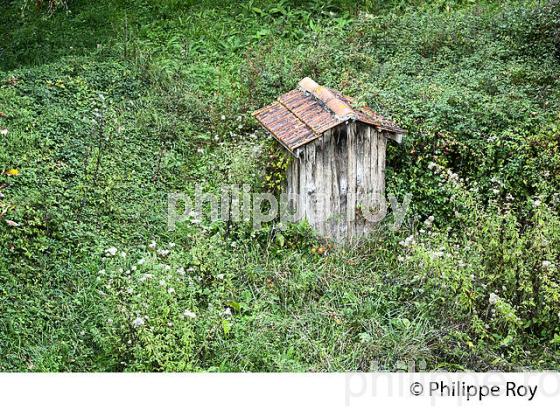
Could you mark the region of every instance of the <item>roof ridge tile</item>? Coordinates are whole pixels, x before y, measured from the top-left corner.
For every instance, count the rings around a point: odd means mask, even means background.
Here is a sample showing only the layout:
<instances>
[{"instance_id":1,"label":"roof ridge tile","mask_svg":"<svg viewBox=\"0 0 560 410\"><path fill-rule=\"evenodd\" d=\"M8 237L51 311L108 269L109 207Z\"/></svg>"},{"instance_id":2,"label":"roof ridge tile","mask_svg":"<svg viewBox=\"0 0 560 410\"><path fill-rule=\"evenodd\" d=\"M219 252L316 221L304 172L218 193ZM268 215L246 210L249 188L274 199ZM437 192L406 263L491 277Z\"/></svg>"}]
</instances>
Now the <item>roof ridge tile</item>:
<instances>
[{"instance_id":1,"label":"roof ridge tile","mask_svg":"<svg viewBox=\"0 0 560 410\"><path fill-rule=\"evenodd\" d=\"M309 77L304 77L298 84L301 90L310 94L325 105L328 109L334 113L337 118L344 120L356 118L356 114L350 105L340 99L327 87L321 86Z\"/></svg>"}]
</instances>

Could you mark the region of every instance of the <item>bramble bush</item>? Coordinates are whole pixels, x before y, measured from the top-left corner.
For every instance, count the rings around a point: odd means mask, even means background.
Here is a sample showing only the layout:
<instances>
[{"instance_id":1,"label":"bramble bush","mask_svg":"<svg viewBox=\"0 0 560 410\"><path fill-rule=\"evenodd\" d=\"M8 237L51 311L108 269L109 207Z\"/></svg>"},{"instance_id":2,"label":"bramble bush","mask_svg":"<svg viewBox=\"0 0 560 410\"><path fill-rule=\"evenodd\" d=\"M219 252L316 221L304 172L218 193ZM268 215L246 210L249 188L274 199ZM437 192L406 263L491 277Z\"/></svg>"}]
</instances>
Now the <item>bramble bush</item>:
<instances>
[{"instance_id":1,"label":"bramble bush","mask_svg":"<svg viewBox=\"0 0 560 410\"><path fill-rule=\"evenodd\" d=\"M474 190L468 191L460 177L437 164L431 169L442 178L452 193L450 201L455 207L456 218L462 221L462 232L452 232L436 219L426 219L417 232L402 242L404 249L403 263L414 268L414 285L407 296L440 312L450 312L449 316L442 316L440 320L456 332L450 332L451 340L460 341L457 353L463 357L465 351L469 352L469 360L484 361L499 368L511 369L508 363L524 364L537 359L546 367L554 365L554 359L547 361L547 354L557 351L560 332L560 282L558 272L560 257L560 217L539 199L527 202L527 219L520 220L510 205L499 205L495 200L487 206L482 204L481 195ZM463 365L478 368L482 364L463 360ZM453 356L453 349L443 354Z\"/></svg>"}]
</instances>

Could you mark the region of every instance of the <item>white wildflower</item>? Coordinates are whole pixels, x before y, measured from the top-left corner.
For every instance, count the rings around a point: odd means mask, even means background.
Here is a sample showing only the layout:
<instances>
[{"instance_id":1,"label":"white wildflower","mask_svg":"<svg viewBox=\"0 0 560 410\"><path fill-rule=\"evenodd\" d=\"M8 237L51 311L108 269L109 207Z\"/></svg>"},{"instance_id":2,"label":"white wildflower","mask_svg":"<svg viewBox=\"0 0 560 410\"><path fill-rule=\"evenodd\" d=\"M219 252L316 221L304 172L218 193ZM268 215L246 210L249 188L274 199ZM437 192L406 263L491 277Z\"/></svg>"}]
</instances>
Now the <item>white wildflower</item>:
<instances>
[{"instance_id":1,"label":"white wildflower","mask_svg":"<svg viewBox=\"0 0 560 410\"><path fill-rule=\"evenodd\" d=\"M147 246L151 249L156 249L157 244L155 243L157 242L153 241Z\"/></svg>"},{"instance_id":2,"label":"white wildflower","mask_svg":"<svg viewBox=\"0 0 560 410\"><path fill-rule=\"evenodd\" d=\"M433 223L434 219L435 219L433 215L430 215L424 222L424 224L428 227L430 227Z\"/></svg>"},{"instance_id":3,"label":"white wildflower","mask_svg":"<svg viewBox=\"0 0 560 410\"><path fill-rule=\"evenodd\" d=\"M113 320L112 319L108 319L107 322L109 324L113 324Z\"/></svg>"},{"instance_id":4,"label":"white wildflower","mask_svg":"<svg viewBox=\"0 0 560 410\"><path fill-rule=\"evenodd\" d=\"M2 129L1 128L0 133L1 135L6 136L8 133L8 129L4 129L6 128Z\"/></svg>"},{"instance_id":5,"label":"white wildflower","mask_svg":"<svg viewBox=\"0 0 560 410\"><path fill-rule=\"evenodd\" d=\"M224 278L224 274L218 274L217 277L219 280L223 280Z\"/></svg>"},{"instance_id":6,"label":"white wildflower","mask_svg":"<svg viewBox=\"0 0 560 410\"><path fill-rule=\"evenodd\" d=\"M489 298L489 303L492 305L496 304L499 299L499 296L494 293L490 293Z\"/></svg>"},{"instance_id":7,"label":"white wildflower","mask_svg":"<svg viewBox=\"0 0 560 410\"><path fill-rule=\"evenodd\" d=\"M103 275L106 273L105 269L103 269L99 271L98 274Z\"/></svg>"},{"instance_id":8,"label":"white wildflower","mask_svg":"<svg viewBox=\"0 0 560 410\"><path fill-rule=\"evenodd\" d=\"M226 316L231 316L232 314L230 307L229 307L225 308L225 309L223 313Z\"/></svg>"},{"instance_id":9,"label":"white wildflower","mask_svg":"<svg viewBox=\"0 0 560 410\"><path fill-rule=\"evenodd\" d=\"M170 243L169 243L168 247L171 249L175 247L176 245L176 244L172 242Z\"/></svg>"},{"instance_id":10,"label":"white wildflower","mask_svg":"<svg viewBox=\"0 0 560 410\"><path fill-rule=\"evenodd\" d=\"M160 249L162 250L158 250L157 253L160 256L165 257L169 255L170 251L166 249Z\"/></svg>"},{"instance_id":11,"label":"white wildflower","mask_svg":"<svg viewBox=\"0 0 560 410\"><path fill-rule=\"evenodd\" d=\"M187 310L184 311L183 314L186 318L190 318L193 319L197 317L196 313L193 312L187 309Z\"/></svg>"},{"instance_id":12,"label":"white wildflower","mask_svg":"<svg viewBox=\"0 0 560 410\"><path fill-rule=\"evenodd\" d=\"M541 201L539 200L534 200L533 202L533 206L535 207L539 207L541 205Z\"/></svg>"},{"instance_id":13,"label":"white wildflower","mask_svg":"<svg viewBox=\"0 0 560 410\"><path fill-rule=\"evenodd\" d=\"M397 258L397 259L399 262L403 262L405 261L405 257L401 255L400 254Z\"/></svg>"},{"instance_id":14,"label":"white wildflower","mask_svg":"<svg viewBox=\"0 0 560 410\"><path fill-rule=\"evenodd\" d=\"M185 275L185 269L182 267L181 267L177 269L177 273L180 275Z\"/></svg>"},{"instance_id":15,"label":"white wildflower","mask_svg":"<svg viewBox=\"0 0 560 410\"><path fill-rule=\"evenodd\" d=\"M548 269L552 267L553 265L553 263L547 260L545 260L542 262L542 266L544 269Z\"/></svg>"},{"instance_id":16,"label":"white wildflower","mask_svg":"<svg viewBox=\"0 0 560 410\"><path fill-rule=\"evenodd\" d=\"M159 282L159 283L161 286L165 286L166 283L165 280L161 279Z\"/></svg>"},{"instance_id":17,"label":"white wildflower","mask_svg":"<svg viewBox=\"0 0 560 410\"><path fill-rule=\"evenodd\" d=\"M440 251L434 251L436 252L431 252L430 256L432 260L433 259L436 259L444 256L444 252Z\"/></svg>"},{"instance_id":18,"label":"white wildflower","mask_svg":"<svg viewBox=\"0 0 560 410\"><path fill-rule=\"evenodd\" d=\"M175 293L175 289L171 287L168 289L168 293L170 294L174 294Z\"/></svg>"},{"instance_id":19,"label":"white wildflower","mask_svg":"<svg viewBox=\"0 0 560 410\"><path fill-rule=\"evenodd\" d=\"M144 258L140 258L142 259L138 260L137 264L139 265L143 265L145 263L145 259Z\"/></svg>"},{"instance_id":20,"label":"white wildflower","mask_svg":"<svg viewBox=\"0 0 560 410\"><path fill-rule=\"evenodd\" d=\"M407 247L415 243L414 236L415 235L411 235L406 238L405 239L404 241L400 241L399 244L402 246Z\"/></svg>"},{"instance_id":21,"label":"white wildflower","mask_svg":"<svg viewBox=\"0 0 560 410\"><path fill-rule=\"evenodd\" d=\"M436 163L432 162L431 161L428 165L428 169L432 170L435 166L436 168Z\"/></svg>"},{"instance_id":22,"label":"white wildflower","mask_svg":"<svg viewBox=\"0 0 560 410\"><path fill-rule=\"evenodd\" d=\"M125 258L127 254L125 253L127 252L121 251L120 256L124 258Z\"/></svg>"},{"instance_id":23,"label":"white wildflower","mask_svg":"<svg viewBox=\"0 0 560 410\"><path fill-rule=\"evenodd\" d=\"M225 115L221 115L220 119L223 121L227 120L226 119L226 116Z\"/></svg>"},{"instance_id":24,"label":"white wildflower","mask_svg":"<svg viewBox=\"0 0 560 410\"><path fill-rule=\"evenodd\" d=\"M143 318L139 316L139 317L136 318L132 323L134 327L139 327L145 324L145 322Z\"/></svg>"},{"instance_id":25,"label":"white wildflower","mask_svg":"<svg viewBox=\"0 0 560 410\"><path fill-rule=\"evenodd\" d=\"M111 256L111 257L116 255L117 251L118 251L116 247L111 247L105 250L105 252L106 256Z\"/></svg>"}]
</instances>

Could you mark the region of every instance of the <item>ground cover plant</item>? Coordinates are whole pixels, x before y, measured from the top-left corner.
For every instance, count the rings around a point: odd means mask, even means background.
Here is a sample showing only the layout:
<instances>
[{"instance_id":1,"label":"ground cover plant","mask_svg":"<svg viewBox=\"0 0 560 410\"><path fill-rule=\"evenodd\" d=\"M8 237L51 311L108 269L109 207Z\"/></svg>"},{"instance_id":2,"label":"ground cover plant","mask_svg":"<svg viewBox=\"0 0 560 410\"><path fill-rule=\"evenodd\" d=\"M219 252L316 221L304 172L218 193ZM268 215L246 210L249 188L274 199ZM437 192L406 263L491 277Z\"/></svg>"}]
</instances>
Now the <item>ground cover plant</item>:
<instances>
[{"instance_id":1,"label":"ground cover plant","mask_svg":"<svg viewBox=\"0 0 560 410\"><path fill-rule=\"evenodd\" d=\"M0 365L2 371L244 371L495 370L560 369L560 6L558 2L378 1L241 2L227 5L209 1L4 1L0 1ZM400 230L391 231L392 213L369 240L349 246L328 246L302 222L280 229L276 220L255 231L248 223L219 223L198 217L167 230L167 193L193 193L197 184L214 193L223 184L248 184L256 191L279 188L282 164L277 148L249 114L291 88L305 75L355 96L408 130L403 146L390 145L387 157L387 191L401 200L409 193L413 201Z\"/></svg>"}]
</instances>

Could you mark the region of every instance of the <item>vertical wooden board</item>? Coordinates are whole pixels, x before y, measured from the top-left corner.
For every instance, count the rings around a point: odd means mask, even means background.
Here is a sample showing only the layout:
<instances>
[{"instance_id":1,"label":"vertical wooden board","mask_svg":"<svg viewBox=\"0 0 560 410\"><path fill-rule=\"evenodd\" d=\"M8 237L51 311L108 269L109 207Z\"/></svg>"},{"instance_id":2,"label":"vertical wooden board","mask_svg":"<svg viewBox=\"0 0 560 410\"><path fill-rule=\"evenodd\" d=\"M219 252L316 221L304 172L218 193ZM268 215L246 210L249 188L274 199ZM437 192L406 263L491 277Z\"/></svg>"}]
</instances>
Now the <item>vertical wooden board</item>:
<instances>
[{"instance_id":1,"label":"vertical wooden board","mask_svg":"<svg viewBox=\"0 0 560 410\"><path fill-rule=\"evenodd\" d=\"M348 152L347 145L348 141L347 134L347 129L345 125L342 125L336 128L336 143L334 147L334 156L336 164L336 171L335 175L337 180L338 191L338 208L336 224L336 237L338 241L342 241L347 236L347 226L346 219L348 196L347 198L348 190Z\"/></svg>"},{"instance_id":2,"label":"vertical wooden board","mask_svg":"<svg viewBox=\"0 0 560 410\"><path fill-rule=\"evenodd\" d=\"M314 172L315 198L315 214L316 228L320 235L324 236L324 218L325 220L323 200L325 190L324 186L323 165L323 136L313 143L315 146L315 163L313 164Z\"/></svg>"},{"instance_id":3,"label":"vertical wooden board","mask_svg":"<svg viewBox=\"0 0 560 410\"><path fill-rule=\"evenodd\" d=\"M298 156L298 166L299 186L298 209L299 215L302 220L306 218L306 213L305 215L306 207L306 200L307 196L305 175L306 175L304 164L305 166L305 161L306 153L305 148L302 148Z\"/></svg>"},{"instance_id":4,"label":"vertical wooden board","mask_svg":"<svg viewBox=\"0 0 560 410\"><path fill-rule=\"evenodd\" d=\"M355 236L359 237L363 235L364 221L361 210L365 205L365 184L364 149L365 134L367 131L367 127L361 124L356 126L356 217L354 225L355 227Z\"/></svg>"},{"instance_id":5,"label":"vertical wooden board","mask_svg":"<svg viewBox=\"0 0 560 410\"><path fill-rule=\"evenodd\" d=\"M297 159L293 158L289 164L287 177L288 183L287 193L290 194L295 193L297 190Z\"/></svg>"},{"instance_id":6,"label":"vertical wooden board","mask_svg":"<svg viewBox=\"0 0 560 410\"><path fill-rule=\"evenodd\" d=\"M369 125L364 131L363 155L364 177L364 197L363 199L364 207L369 208L371 207L371 165L370 161L371 153L371 142L372 134L371 129L372 129ZM371 222L365 219L364 218L363 234L366 235L371 231Z\"/></svg>"},{"instance_id":7,"label":"vertical wooden board","mask_svg":"<svg viewBox=\"0 0 560 410\"><path fill-rule=\"evenodd\" d=\"M312 143L306 145L306 149L305 164L304 163L306 177L305 175L306 184L305 188L306 194L306 215L311 226L316 227L316 196L315 194L316 190L314 176L315 150L315 145Z\"/></svg>"},{"instance_id":8,"label":"vertical wooden board","mask_svg":"<svg viewBox=\"0 0 560 410\"><path fill-rule=\"evenodd\" d=\"M356 123L352 123L347 125L347 156L348 154L347 173L348 185L346 223L347 229L346 236L349 241L353 239L354 233L356 206Z\"/></svg>"},{"instance_id":9,"label":"vertical wooden board","mask_svg":"<svg viewBox=\"0 0 560 410\"><path fill-rule=\"evenodd\" d=\"M337 185L335 169L336 165L334 157L334 139L333 130L329 130L326 135L325 144L323 151L323 173L325 181L325 189L327 196L325 207L325 219L324 228L326 237L330 239L333 238L333 234L332 229L333 223L336 218L335 200L334 195L336 195L335 187Z\"/></svg>"},{"instance_id":10,"label":"vertical wooden board","mask_svg":"<svg viewBox=\"0 0 560 410\"><path fill-rule=\"evenodd\" d=\"M292 181L293 175L293 168L291 164L288 167L286 175L286 181L287 183L286 188L286 192L288 195L291 191L293 186L293 179Z\"/></svg>"},{"instance_id":11,"label":"vertical wooden board","mask_svg":"<svg viewBox=\"0 0 560 410\"><path fill-rule=\"evenodd\" d=\"M289 186L288 193L291 197L299 194L299 162L298 158L292 158L289 168L289 173L291 177L289 179ZM288 208L290 213L297 213L298 207L299 205L297 201L291 203L294 209L291 207Z\"/></svg>"},{"instance_id":12,"label":"vertical wooden board","mask_svg":"<svg viewBox=\"0 0 560 410\"><path fill-rule=\"evenodd\" d=\"M301 195L301 192L299 175L301 171L301 163L298 158L294 158L293 163L294 161L295 166L294 171L295 169L294 176L294 194L298 195L297 196L294 200L294 206L296 207L295 211L297 216L298 215L301 219L301 209L299 208L300 204L299 199Z\"/></svg>"},{"instance_id":13,"label":"vertical wooden board","mask_svg":"<svg viewBox=\"0 0 560 410\"><path fill-rule=\"evenodd\" d=\"M379 180L378 171L378 152L379 134L376 130L372 129L371 132L372 136L371 140L370 153L371 185L371 192L372 206L375 206L377 204L378 178Z\"/></svg>"},{"instance_id":14,"label":"vertical wooden board","mask_svg":"<svg viewBox=\"0 0 560 410\"><path fill-rule=\"evenodd\" d=\"M321 176L321 183L320 190L323 194L323 200L321 206L321 222L322 236L329 237L329 216L331 215L330 204L330 193L331 187L330 172L330 168L328 160L328 149L330 142L330 131L326 131L321 140L321 170L316 173Z\"/></svg>"},{"instance_id":15,"label":"vertical wooden board","mask_svg":"<svg viewBox=\"0 0 560 410\"><path fill-rule=\"evenodd\" d=\"M380 136L378 140L378 162L377 160L378 166L377 170L378 176L378 190L380 195L384 195L385 189L385 168L386 146L387 140L386 136L386 132L382 132L384 133L380 133Z\"/></svg>"},{"instance_id":16,"label":"vertical wooden board","mask_svg":"<svg viewBox=\"0 0 560 410\"><path fill-rule=\"evenodd\" d=\"M328 222L329 237L336 241L337 233L337 229L340 209L339 200L339 190L337 165L336 156L336 138L335 131L331 129L329 139L329 144L325 152L325 157L328 158L328 164L326 164L330 178L330 184L328 188L330 190L329 205L329 210L330 210Z\"/></svg>"},{"instance_id":17,"label":"vertical wooden board","mask_svg":"<svg viewBox=\"0 0 560 410\"><path fill-rule=\"evenodd\" d=\"M336 241L338 238L338 225L340 217L340 188L338 184L338 169L336 159L336 138L333 131L331 133L331 137L328 154L330 159L329 161L331 177L331 199L330 197L331 204L330 206L332 214L330 224L331 237Z\"/></svg>"}]
</instances>

